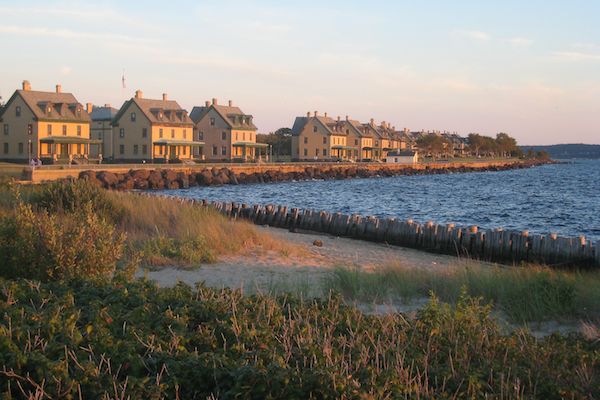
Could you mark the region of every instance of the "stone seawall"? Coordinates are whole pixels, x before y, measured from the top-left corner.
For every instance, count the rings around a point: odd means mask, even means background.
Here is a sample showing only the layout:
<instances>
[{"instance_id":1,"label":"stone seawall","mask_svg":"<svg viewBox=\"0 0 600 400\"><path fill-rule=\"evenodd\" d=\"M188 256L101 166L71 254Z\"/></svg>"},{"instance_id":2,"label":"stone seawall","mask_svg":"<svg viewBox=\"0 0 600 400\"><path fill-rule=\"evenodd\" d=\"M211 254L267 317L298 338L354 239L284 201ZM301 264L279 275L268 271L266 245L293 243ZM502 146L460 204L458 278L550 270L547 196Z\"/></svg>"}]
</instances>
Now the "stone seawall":
<instances>
[{"instance_id":1,"label":"stone seawall","mask_svg":"<svg viewBox=\"0 0 600 400\"><path fill-rule=\"evenodd\" d=\"M553 266L569 266L600 267L600 239L594 244L583 236L575 238L561 237L554 234L545 235L531 234L527 231L513 231L498 229L480 229L476 226L459 226L429 222L422 224L409 220L405 221L392 218L381 218L304 210L284 206L258 205L249 206L245 204L222 202L211 202L204 200L175 199L182 202L192 204L202 207L211 207L229 218L247 220L259 225L266 225L293 230L305 230L358 239L385 243L427 251L509 264L536 263Z\"/></svg>"},{"instance_id":2,"label":"stone seawall","mask_svg":"<svg viewBox=\"0 0 600 400\"><path fill-rule=\"evenodd\" d=\"M450 163L403 165L367 164L363 165L345 164L297 164L246 166L226 166L175 168L154 169L146 168L123 170L81 170L76 176L108 189L125 190L146 190L177 189L195 186L205 186L231 184L262 183L319 179L325 180L332 179L366 178L377 176L388 177L402 175L439 174L505 170L527 168L541 164L533 161L499 161L494 162Z\"/></svg>"}]
</instances>

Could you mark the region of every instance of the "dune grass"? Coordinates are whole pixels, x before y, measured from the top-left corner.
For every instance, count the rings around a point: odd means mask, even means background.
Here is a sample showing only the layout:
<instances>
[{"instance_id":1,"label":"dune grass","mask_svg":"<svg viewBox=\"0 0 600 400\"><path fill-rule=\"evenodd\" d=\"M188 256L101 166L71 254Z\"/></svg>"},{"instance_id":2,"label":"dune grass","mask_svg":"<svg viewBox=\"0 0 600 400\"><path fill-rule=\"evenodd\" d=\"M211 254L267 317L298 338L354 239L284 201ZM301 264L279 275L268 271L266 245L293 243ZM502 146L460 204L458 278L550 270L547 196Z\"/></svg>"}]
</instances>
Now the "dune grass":
<instances>
[{"instance_id":1,"label":"dune grass","mask_svg":"<svg viewBox=\"0 0 600 400\"><path fill-rule=\"evenodd\" d=\"M84 181L71 182L57 182L45 185L1 185L0 190L0 216L10 216L18 211L17 203L22 200L39 212L47 211L52 214L77 216L79 210L91 204L95 214L114 226L118 232L125 235L126 252L123 257L138 258L142 266L152 267L167 266L196 267L202 264L216 262L220 256L241 254L245 252L275 251L284 256L301 253L300 247L290 243L276 239L246 221L231 221L214 210L180 202L176 199L144 196L133 193L111 192L95 187Z\"/></svg>"},{"instance_id":2,"label":"dune grass","mask_svg":"<svg viewBox=\"0 0 600 400\"><path fill-rule=\"evenodd\" d=\"M407 302L413 299L428 297L432 292L441 299L452 303L456 302L464 288L470 296L482 297L484 301L493 303L496 309L501 310L513 322L541 321L551 319L596 318L600 317L600 271L575 271L551 269L540 266L512 267L490 267L471 263L467 263L444 269L423 269L407 268L396 265L374 271L363 271L358 269L336 268L327 280L325 286L330 289L341 293L345 298L365 302Z\"/></svg>"}]
</instances>

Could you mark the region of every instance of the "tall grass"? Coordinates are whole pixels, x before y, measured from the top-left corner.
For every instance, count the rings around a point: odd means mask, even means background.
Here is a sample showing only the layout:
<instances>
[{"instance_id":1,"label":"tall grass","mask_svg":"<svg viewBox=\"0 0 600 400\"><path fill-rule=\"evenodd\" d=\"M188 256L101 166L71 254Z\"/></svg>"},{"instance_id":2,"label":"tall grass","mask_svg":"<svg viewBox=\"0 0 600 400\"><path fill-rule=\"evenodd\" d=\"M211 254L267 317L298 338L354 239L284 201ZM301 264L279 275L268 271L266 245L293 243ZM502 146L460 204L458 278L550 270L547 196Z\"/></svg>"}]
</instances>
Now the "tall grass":
<instances>
[{"instance_id":1,"label":"tall grass","mask_svg":"<svg viewBox=\"0 0 600 400\"><path fill-rule=\"evenodd\" d=\"M336 268L326 282L326 287L339 292L346 298L361 301L375 302L398 301L408 301L412 299L426 297L433 293L444 301L456 302L463 287L470 296L482 297L486 301L492 302L495 307L503 311L514 322L539 321L550 319L595 318L600 316L600 271L572 271L551 269L539 266L517 267L490 267L469 263L444 269L421 269L393 266L370 272L357 269Z\"/></svg>"},{"instance_id":2,"label":"tall grass","mask_svg":"<svg viewBox=\"0 0 600 400\"><path fill-rule=\"evenodd\" d=\"M17 197L31 205L35 212L67 216L72 219L78 219L80 210L90 206L97 216L113 226L121 234L125 235L127 247L126 257L139 258L142 264L148 266L197 266L203 263L215 262L220 256L251 252L275 251L285 255L301 253L298 246L276 239L247 222L229 220L214 210L195 206L172 199L142 196L132 193L108 192L81 180L73 182L66 181L34 186L0 185L0 217L14 218L19 211L17 204ZM75 248L82 243L74 243Z\"/></svg>"}]
</instances>

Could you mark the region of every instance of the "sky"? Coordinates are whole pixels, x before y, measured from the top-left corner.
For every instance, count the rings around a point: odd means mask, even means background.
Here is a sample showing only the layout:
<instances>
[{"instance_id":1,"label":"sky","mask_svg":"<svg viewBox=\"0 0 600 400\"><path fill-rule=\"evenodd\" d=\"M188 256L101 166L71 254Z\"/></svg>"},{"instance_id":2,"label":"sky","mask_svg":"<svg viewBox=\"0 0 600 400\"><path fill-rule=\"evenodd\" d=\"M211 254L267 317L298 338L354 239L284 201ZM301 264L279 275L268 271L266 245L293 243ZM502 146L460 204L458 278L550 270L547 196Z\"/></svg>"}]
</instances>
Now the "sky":
<instances>
[{"instance_id":1,"label":"sky","mask_svg":"<svg viewBox=\"0 0 600 400\"><path fill-rule=\"evenodd\" d=\"M65 91L74 93L81 103L110 104L117 108L139 88L147 98L160 98L164 92L188 110L214 97L224 104L230 99L253 117L261 133L292 126L295 117L310 111L362 120L388 121L398 129L451 131L464 135L473 132L489 135L504 131L517 138L519 144L600 143L600 1L512 1L402 1L222 0L192 1L0 1L0 94L5 102L26 78L35 90L51 90L60 83Z\"/></svg>"}]
</instances>

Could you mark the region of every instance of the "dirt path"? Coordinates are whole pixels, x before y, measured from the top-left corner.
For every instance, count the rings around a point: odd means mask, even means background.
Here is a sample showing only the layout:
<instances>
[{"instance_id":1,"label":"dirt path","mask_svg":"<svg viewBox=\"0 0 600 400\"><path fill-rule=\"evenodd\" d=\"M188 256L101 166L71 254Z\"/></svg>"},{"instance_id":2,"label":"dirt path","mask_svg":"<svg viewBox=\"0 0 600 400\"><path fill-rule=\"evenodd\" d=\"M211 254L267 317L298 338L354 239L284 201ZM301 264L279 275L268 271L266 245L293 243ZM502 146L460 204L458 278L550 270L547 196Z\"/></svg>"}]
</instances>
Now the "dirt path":
<instances>
[{"instance_id":1,"label":"dirt path","mask_svg":"<svg viewBox=\"0 0 600 400\"><path fill-rule=\"evenodd\" d=\"M249 252L242 255L222 257L217 263L206 265L194 270L164 267L154 271L139 271L137 276L145 276L149 279L154 280L161 286L173 286L179 281L192 285L203 281L207 286L216 287L244 288L250 291L261 290L267 291L296 289L315 293L320 288L323 279L333 267L339 266L352 267L370 270L392 265L420 268L443 268L455 265L460 262L456 257L426 253L420 251L382 244L337 237L315 233L292 233L287 230L263 226L257 228L267 232L275 238L287 241L298 245L303 249L304 256L284 256L274 252ZM322 248L312 245L315 240L322 241Z\"/></svg>"}]
</instances>

